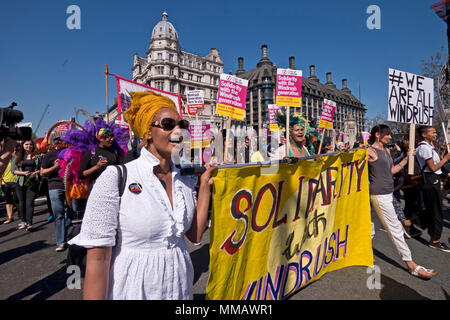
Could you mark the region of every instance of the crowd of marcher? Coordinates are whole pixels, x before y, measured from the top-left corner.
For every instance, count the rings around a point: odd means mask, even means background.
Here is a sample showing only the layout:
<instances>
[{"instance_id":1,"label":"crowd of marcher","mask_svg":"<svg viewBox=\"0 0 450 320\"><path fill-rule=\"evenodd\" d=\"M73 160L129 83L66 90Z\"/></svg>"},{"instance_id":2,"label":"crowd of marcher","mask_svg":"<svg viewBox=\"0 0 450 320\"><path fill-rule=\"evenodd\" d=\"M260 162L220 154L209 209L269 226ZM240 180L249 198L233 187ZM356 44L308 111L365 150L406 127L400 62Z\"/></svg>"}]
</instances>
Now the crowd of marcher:
<instances>
[{"instance_id":1,"label":"crowd of marcher","mask_svg":"<svg viewBox=\"0 0 450 320\"><path fill-rule=\"evenodd\" d=\"M185 243L184 236L194 243L199 243L208 224L208 211L210 206L211 174L217 167L218 153L213 144L202 151L206 169L200 176L181 175L180 170L172 161L172 152L181 142L180 129L188 129L188 122L181 119L173 102L168 98L152 92L132 93L131 107L123 114L134 135L129 143L129 149L126 154L115 127L111 124L94 127L89 146L68 151L67 143L76 144L80 137L72 138L75 133L51 134L45 151L37 150L34 141L22 141L10 150L11 155L7 164L1 163L3 172L1 184L6 204L7 219L2 223L9 224L15 222L14 210L19 218L18 229L33 230L34 201L37 195L47 196L49 202L50 222L54 221L56 251L62 252L69 248L69 261L81 265L86 255L84 298L92 299L193 299L193 267ZM225 164L273 161L292 157L301 158L334 152L342 152L357 148L366 148L369 172L369 187L371 204L411 274L418 277L432 278L438 271L416 264L404 238L421 236L425 229L429 235L429 247L445 252L450 252L448 247L441 239L443 224L442 200L449 188L450 172L446 167L450 157L446 147L436 149L437 133L433 127L420 127L417 133L418 141L414 150L408 150L409 142L406 134L398 144L390 146L392 138L390 128L383 124L372 128L369 143L356 142L352 145L326 137L322 143L313 134L308 121L299 114L292 114L287 137L245 137L241 140L232 136L228 145L224 142L225 155L219 163ZM77 219L83 222L73 238L69 239L68 229ZM415 159L415 175L408 175L407 166L410 156ZM277 118L281 129L285 129L285 118L281 112ZM87 126L80 134L91 131ZM4 141L1 149L7 148Z\"/></svg>"}]
</instances>

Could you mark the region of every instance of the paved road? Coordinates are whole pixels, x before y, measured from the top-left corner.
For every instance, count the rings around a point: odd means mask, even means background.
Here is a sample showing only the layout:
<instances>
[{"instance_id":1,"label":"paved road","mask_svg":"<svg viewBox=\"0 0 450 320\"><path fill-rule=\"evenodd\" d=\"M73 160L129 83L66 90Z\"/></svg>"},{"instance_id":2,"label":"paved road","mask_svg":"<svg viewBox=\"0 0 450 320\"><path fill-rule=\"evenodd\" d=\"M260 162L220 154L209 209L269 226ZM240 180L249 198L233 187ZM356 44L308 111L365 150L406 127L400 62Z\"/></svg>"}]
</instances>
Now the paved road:
<instances>
[{"instance_id":1,"label":"paved road","mask_svg":"<svg viewBox=\"0 0 450 320\"><path fill-rule=\"evenodd\" d=\"M369 276L366 267L349 267L325 274L320 280L313 283L290 298L294 300L316 300L327 299L352 300L356 299L371 300L411 299L420 300L450 300L450 253L444 253L428 248L425 243L428 238L425 234L421 238L406 240L417 263L438 269L439 274L431 280L423 280L410 276L386 233L382 228L376 217L372 217L376 227L376 234L373 241L375 264L381 269L381 289L368 289L366 284ZM17 221L8 225L0 225L0 299L70 300L82 299L82 289L68 289L66 285L68 275L66 271L66 252L56 253L54 239L54 223L47 223L48 214L45 199L40 198L35 200L35 223L36 229L33 233L17 229ZM196 247L188 243L195 270L194 299L204 299L209 270L209 231L204 236L202 244ZM450 236L450 202L444 199L445 211L443 239L448 243ZM0 204L0 221L5 220L4 204Z\"/></svg>"}]
</instances>

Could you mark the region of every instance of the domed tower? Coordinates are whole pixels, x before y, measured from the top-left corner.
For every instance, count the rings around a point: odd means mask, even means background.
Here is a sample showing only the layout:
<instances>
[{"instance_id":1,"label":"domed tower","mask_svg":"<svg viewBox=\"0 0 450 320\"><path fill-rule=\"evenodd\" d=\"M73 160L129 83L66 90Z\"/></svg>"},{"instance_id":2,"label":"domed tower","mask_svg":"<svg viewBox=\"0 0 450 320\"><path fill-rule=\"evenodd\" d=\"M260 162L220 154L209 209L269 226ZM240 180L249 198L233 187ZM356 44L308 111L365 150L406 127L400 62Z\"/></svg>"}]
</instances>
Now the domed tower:
<instances>
[{"instance_id":1,"label":"domed tower","mask_svg":"<svg viewBox=\"0 0 450 320\"><path fill-rule=\"evenodd\" d=\"M162 20L155 25L152 32L152 37L150 41L150 45L149 50L165 49L169 48L176 51L180 51L180 45L178 40L178 36L177 32L172 23L168 21L168 14L164 11L162 15Z\"/></svg>"}]
</instances>

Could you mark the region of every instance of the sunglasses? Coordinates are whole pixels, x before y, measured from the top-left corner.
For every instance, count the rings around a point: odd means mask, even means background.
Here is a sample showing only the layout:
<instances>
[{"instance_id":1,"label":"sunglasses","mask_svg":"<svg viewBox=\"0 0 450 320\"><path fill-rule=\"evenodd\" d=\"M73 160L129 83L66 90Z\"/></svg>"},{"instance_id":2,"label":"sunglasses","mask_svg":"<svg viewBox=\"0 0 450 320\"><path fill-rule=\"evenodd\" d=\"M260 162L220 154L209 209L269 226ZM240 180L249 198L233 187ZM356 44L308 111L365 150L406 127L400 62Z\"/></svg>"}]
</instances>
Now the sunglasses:
<instances>
[{"instance_id":1,"label":"sunglasses","mask_svg":"<svg viewBox=\"0 0 450 320\"><path fill-rule=\"evenodd\" d=\"M189 128L189 121L185 120L181 120L177 122L175 119L169 118L164 118L159 121L156 121L152 122L151 126L153 127L157 127L162 129L165 131L169 131L173 130L176 126L178 126L182 129L184 129L188 130Z\"/></svg>"}]
</instances>

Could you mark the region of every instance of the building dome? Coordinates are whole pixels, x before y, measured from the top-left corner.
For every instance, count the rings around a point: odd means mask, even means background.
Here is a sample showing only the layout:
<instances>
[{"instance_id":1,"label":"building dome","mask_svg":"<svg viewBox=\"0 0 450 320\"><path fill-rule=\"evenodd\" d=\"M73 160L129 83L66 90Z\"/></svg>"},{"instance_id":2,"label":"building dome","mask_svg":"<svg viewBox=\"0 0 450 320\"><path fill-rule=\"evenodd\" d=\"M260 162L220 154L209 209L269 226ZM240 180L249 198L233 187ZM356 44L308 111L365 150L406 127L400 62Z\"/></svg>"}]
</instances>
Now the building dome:
<instances>
[{"instance_id":1,"label":"building dome","mask_svg":"<svg viewBox=\"0 0 450 320\"><path fill-rule=\"evenodd\" d=\"M162 37L166 37L178 39L178 36L176 31L174 27L168 20L168 14L164 11L162 15L162 20L156 24L157 25L153 28L152 35L152 39L156 39Z\"/></svg>"}]
</instances>

